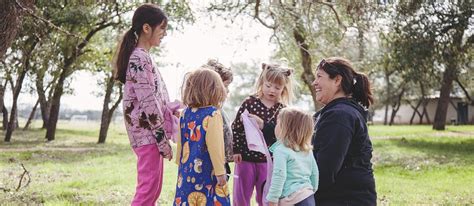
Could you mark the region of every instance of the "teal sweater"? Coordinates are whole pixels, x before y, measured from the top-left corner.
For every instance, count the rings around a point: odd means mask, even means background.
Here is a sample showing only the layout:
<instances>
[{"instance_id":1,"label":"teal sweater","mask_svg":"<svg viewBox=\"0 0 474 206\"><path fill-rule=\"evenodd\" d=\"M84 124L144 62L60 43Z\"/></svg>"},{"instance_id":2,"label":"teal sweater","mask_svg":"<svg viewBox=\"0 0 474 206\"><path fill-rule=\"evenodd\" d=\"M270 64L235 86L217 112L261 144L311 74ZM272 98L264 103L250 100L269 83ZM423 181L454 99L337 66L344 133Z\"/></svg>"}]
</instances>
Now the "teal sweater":
<instances>
[{"instance_id":1,"label":"teal sweater","mask_svg":"<svg viewBox=\"0 0 474 206\"><path fill-rule=\"evenodd\" d=\"M299 190L305 188L311 188L315 191L317 191L319 178L318 168L312 152L298 152L286 147L282 142L278 141L269 148L272 153L273 151L273 167L271 183L267 197L267 200L271 202L278 202L279 199L286 197Z\"/></svg>"}]
</instances>

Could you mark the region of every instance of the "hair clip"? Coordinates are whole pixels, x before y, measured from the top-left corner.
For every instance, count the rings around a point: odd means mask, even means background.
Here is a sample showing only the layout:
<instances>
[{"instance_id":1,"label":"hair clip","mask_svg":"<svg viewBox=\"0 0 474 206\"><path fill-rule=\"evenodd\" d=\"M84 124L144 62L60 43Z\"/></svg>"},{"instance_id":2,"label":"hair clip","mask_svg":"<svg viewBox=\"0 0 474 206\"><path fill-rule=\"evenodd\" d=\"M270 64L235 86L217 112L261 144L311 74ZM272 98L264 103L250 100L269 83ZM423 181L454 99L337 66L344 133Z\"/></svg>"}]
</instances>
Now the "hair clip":
<instances>
[{"instance_id":1,"label":"hair clip","mask_svg":"<svg viewBox=\"0 0 474 206\"><path fill-rule=\"evenodd\" d=\"M292 69L287 69L287 71L285 71L285 75L288 76L289 76L295 71Z\"/></svg>"},{"instance_id":2,"label":"hair clip","mask_svg":"<svg viewBox=\"0 0 474 206\"><path fill-rule=\"evenodd\" d=\"M265 64L267 63L262 63L262 65L261 69L264 70L268 69L269 65Z\"/></svg>"},{"instance_id":3,"label":"hair clip","mask_svg":"<svg viewBox=\"0 0 474 206\"><path fill-rule=\"evenodd\" d=\"M138 37L139 38L137 33L136 32L135 30L133 33L135 37L135 43L139 42L138 41Z\"/></svg>"},{"instance_id":4,"label":"hair clip","mask_svg":"<svg viewBox=\"0 0 474 206\"><path fill-rule=\"evenodd\" d=\"M353 78L353 84L354 86L357 82L356 78Z\"/></svg>"}]
</instances>

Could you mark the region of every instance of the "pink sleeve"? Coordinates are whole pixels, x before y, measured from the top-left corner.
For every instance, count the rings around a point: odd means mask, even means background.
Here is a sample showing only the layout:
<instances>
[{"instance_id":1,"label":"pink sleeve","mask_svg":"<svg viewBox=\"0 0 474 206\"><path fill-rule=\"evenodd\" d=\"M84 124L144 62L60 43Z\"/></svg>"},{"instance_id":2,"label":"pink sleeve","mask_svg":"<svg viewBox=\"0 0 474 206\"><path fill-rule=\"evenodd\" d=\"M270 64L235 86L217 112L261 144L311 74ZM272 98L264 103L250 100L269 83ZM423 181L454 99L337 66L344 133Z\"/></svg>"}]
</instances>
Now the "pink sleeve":
<instances>
[{"instance_id":1,"label":"pink sleeve","mask_svg":"<svg viewBox=\"0 0 474 206\"><path fill-rule=\"evenodd\" d=\"M163 82L159 82L158 78L151 61L150 57L145 55L136 59L136 61L131 61L130 63L131 65L130 72L133 77L135 81L133 85L134 90L136 94L138 102L142 112L139 118L139 127L140 127L154 131L163 126L163 107L166 106L160 103L164 101L158 98L164 96L157 94L158 87L162 85L156 85Z\"/></svg>"}]
</instances>

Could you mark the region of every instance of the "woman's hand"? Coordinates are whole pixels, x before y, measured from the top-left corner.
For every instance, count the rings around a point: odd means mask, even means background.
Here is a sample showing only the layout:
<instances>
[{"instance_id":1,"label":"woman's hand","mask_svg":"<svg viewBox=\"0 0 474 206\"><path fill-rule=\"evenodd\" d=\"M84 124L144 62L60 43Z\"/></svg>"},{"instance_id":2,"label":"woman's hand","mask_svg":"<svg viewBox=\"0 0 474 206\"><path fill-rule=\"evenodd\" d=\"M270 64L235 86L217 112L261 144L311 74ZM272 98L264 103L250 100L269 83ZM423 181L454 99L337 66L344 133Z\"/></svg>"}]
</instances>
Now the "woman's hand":
<instances>
[{"instance_id":1,"label":"woman's hand","mask_svg":"<svg viewBox=\"0 0 474 206\"><path fill-rule=\"evenodd\" d=\"M238 164L242 162L242 158L241 154L234 154L233 156L234 162Z\"/></svg>"},{"instance_id":2,"label":"woman's hand","mask_svg":"<svg viewBox=\"0 0 474 206\"><path fill-rule=\"evenodd\" d=\"M260 130L262 130L264 126L264 122L263 119L262 119L256 115L252 114L249 114L249 117L255 120Z\"/></svg>"}]
</instances>

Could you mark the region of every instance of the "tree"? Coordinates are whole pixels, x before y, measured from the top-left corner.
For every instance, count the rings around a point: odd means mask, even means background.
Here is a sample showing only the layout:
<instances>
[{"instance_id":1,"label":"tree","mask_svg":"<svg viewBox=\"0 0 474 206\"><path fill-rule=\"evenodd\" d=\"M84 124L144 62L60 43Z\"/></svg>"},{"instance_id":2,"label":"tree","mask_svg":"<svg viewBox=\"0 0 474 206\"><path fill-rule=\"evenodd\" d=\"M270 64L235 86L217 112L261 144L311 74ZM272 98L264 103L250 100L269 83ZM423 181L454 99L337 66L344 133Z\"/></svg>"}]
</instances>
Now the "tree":
<instances>
[{"instance_id":1,"label":"tree","mask_svg":"<svg viewBox=\"0 0 474 206\"><path fill-rule=\"evenodd\" d=\"M58 55L62 56L62 61L59 67L61 70L56 84L55 84L47 126L46 137L48 141L54 140L59 113L61 98L64 92L64 87L66 79L73 74L82 62L80 57L86 53L91 51L86 48L91 40L99 31L112 26L116 26L120 23L119 21L125 7L121 7L118 3L114 4L103 4L87 3L81 4L69 2L63 5L49 5L46 1L44 5L44 12L48 13L54 23L64 28L70 33L81 35L83 37L77 38L69 38L69 36L59 36L62 40L57 43L60 50ZM62 10L63 16L54 16L57 10Z\"/></svg>"},{"instance_id":2,"label":"tree","mask_svg":"<svg viewBox=\"0 0 474 206\"><path fill-rule=\"evenodd\" d=\"M262 25L274 31L274 39L279 44L282 51L287 54L288 48L282 47L290 45L285 40L291 39L293 45L289 48L296 48L298 52L298 58L287 56L286 59L298 59L299 65L297 69L301 79L304 83L312 96L314 107L317 108L315 89L310 85L314 80L313 70L315 69L313 63L314 54L312 52L318 44L317 37L319 31L326 29L325 24L342 25L339 15L333 4L320 1L291 1L287 2L279 1L272 1L268 2L258 1L248 1L245 3L232 1L217 5L212 5L208 10L215 11L222 11L231 13L236 10L238 15L250 15ZM324 32L334 34L333 36L340 39L342 32L338 26L334 26L332 30L325 30ZM331 12L332 17L327 18Z\"/></svg>"},{"instance_id":3,"label":"tree","mask_svg":"<svg viewBox=\"0 0 474 206\"><path fill-rule=\"evenodd\" d=\"M22 48L21 55L22 62L21 63L21 67L17 69L17 77L15 85L13 88L13 98L12 107L10 113L10 119L8 123L4 141L6 142L10 142L13 131L15 127L17 111L17 103L20 92L22 87L23 81L26 75L30 68L30 58L31 54L39 41L38 37L30 36L24 43L26 48Z\"/></svg>"},{"instance_id":4,"label":"tree","mask_svg":"<svg viewBox=\"0 0 474 206\"><path fill-rule=\"evenodd\" d=\"M341 56L353 60L357 70L371 73L371 69L376 63L375 59L379 53L377 44L370 44L378 27L378 15L385 6L369 1L351 2L341 1L337 2L321 1L294 1L248 1L244 3L240 1L227 1L221 4L211 6L208 10L228 13L232 16L243 15L249 15L266 28L272 29L274 33L272 37L273 42L279 45L278 50L275 57L288 60L290 66L296 69L296 74L303 83L302 91L311 95L315 109L318 108L315 91L311 84L314 79L313 73L318 63L313 60L333 56Z\"/></svg>"},{"instance_id":5,"label":"tree","mask_svg":"<svg viewBox=\"0 0 474 206\"><path fill-rule=\"evenodd\" d=\"M447 109L450 102L450 94L453 88L453 83L459 76L460 71L469 59L466 51L472 50L472 46L474 42L474 34L467 32L472 26L472 22L469 21L473 14L473 8L468 1L454 1L452 2L408 2L399 4L399 20L404 19L406 24L401 26L400 32L402 45L399 45L402 56L399 60L414 63L409 57L415 58L419 61L432 64L431 71L427 74L437 74L441 81L440 94L433 124L433 129L438 130L444 130L446 122ZM411 48L411 51L402 48Z\"/></svg>"}]
</instances>

